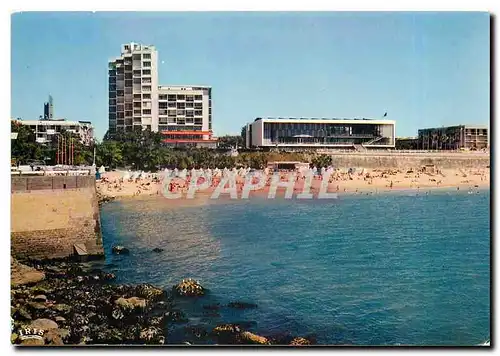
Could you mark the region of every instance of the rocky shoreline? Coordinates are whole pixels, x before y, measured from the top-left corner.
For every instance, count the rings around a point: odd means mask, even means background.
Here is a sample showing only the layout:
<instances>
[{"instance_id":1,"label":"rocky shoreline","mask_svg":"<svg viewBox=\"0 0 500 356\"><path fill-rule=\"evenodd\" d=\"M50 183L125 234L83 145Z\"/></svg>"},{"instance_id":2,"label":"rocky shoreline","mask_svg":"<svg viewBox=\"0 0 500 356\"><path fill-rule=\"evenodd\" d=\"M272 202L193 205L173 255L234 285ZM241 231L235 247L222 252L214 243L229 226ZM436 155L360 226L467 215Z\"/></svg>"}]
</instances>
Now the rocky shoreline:
<instances>
[{"instance_id":1,"label":"rocky shoreline","mask_svg":"<svg viewBox=\"0 0 500 356\"><path fill-rule=\"evenodd\" d=\"M189 321L184 312L176 306L176 300L188 298L203 298L207 290L194 280L186 278L170 290L164 290L149 284L131 285L120 285L112 283L114 275L84 264L67 261L49 261L41 262L25 261L21 263L11 258L12 279L11 284L11 310L12 326L11 343L22 346L105 345L135 344L142 345L162 345L173 344L169 339L169 331L171 327ZM290 335L272 336L259 336L245 329L244 325L232 324L218 324L214 329L185 326L186 341L174 343L178 345L211 344L239 345L243 344L264 345L314 345L314 339ZM43 330L43 337L26 339L21 336L28 329ZM233 302L224 307L241 309L258 307L253 303Z\"/></svg>"}]
</instances>

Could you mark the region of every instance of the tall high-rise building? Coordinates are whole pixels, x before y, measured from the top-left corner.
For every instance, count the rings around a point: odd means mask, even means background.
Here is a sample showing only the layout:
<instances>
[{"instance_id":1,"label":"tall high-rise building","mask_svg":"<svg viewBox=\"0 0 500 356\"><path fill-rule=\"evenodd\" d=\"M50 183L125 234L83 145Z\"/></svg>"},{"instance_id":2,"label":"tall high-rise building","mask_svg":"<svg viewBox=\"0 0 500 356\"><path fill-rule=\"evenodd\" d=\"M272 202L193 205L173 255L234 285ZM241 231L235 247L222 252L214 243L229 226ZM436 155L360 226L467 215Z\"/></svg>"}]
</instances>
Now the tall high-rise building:
<instances>
[{"instance_id":1,"label":"tall high-rise building","mask_svg":"<svg viewBox=\"0 0 500 356\"><path fill-rule=\"evenodd\" d=\"M132 43L122 45L120 57L109 62L109 132L112 134L118 131L127 131L140 130L149 128L153 131L158 131L158 79L157 52L154 46Z\"/></svg>"},{"instance_id":2,"label":"tall high-rise building","mask_svg":"<svg viewBox=\"0 0 500 356\"><path fill-rule=\"evenodd\" d=\"M154 46L131 43L122 45L121 56L109 62L109 133L113 134L120 131L129 131L147 129L164 134L164 142L169 145L182 146L188 145L213 147L216 141L212 136L212 88L208 86L172 85L159 86L158 81L158 55Z\"/></svg>"},{"instance_id":3,"label":"tall high-rise building","mask_svg":"<svg viewBox=\"0 0 500 356\"><path fill-rule=\"evenodd\" d=\"M48 102L44 103L44 114L43 118L45 119L49 119L49 120L53 119L54 115L53 104L53 100L51 95L49 95L49 99Z\"/></svg>"}]
</instances>

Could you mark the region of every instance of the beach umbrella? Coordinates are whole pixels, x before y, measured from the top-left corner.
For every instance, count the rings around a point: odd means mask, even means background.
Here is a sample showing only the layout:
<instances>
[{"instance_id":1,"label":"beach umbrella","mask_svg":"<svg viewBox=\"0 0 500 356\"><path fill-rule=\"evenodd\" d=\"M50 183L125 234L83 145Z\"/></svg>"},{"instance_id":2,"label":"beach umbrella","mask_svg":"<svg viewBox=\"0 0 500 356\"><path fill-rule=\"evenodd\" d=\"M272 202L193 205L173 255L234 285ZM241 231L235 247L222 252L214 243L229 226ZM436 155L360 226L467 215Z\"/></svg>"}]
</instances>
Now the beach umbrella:
<instances>
[{"instance_id":1,"label":"beach umbrella","mask_svg":"<svg viewBox=\"0 0 500 356\"><path fill-rule=\"evenodd\" d=\"M105 167L102 165L99 169L98 171L100 174L105 173Z\"/></svg>"}]
</instances>

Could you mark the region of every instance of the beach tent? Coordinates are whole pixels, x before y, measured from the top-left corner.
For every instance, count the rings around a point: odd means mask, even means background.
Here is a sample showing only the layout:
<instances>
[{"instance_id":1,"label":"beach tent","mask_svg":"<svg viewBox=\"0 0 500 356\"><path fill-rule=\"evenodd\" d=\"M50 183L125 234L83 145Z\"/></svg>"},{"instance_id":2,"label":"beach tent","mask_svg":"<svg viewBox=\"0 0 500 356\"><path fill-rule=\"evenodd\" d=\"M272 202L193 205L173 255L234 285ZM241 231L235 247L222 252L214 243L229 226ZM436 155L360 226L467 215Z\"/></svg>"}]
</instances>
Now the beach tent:
<instances>
[{"instance_id":1,"label":"beach tent","mask_svg":"<svg viewBox=\"0 0 500 356\"><path fill-rule=\"evenodd\" d=\"M98 169L98 173L102 174L105 173L105 167L103 165Z\"/></svg>"}]
</instances>

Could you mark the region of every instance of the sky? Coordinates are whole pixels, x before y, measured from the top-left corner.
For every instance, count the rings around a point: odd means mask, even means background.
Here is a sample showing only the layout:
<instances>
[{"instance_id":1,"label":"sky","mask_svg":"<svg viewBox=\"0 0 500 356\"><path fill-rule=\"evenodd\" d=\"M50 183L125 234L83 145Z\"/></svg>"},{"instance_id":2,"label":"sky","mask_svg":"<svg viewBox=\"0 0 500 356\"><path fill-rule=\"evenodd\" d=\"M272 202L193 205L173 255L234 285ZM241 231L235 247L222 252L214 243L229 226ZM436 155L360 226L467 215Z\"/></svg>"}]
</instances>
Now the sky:
<instances>
[{"instance_id":1,"label":"sky","mask_svg":"<svg viewBox=\"0 0 500 356\"><path fill-rule=\"evenodd\" d=\"M386 13L350 12L190 12L23 12L12 14L11 71L11 117L29 120L43 115L43 104L52 94L55 117L71 120L89 120L95 125L97 138L101 140L108 127L108 60L119 56L121 44L133 42L154 45L158 51L159 85L212 85L213 126L215 136L239 134L243 125L259 117L381 118L387 111L387 119L396 120L396 136L416 136L419 128L463 124L490 124L490 19L488 13L474 12L449 13L415 12Z\"/></svg>"}]
</instances>

